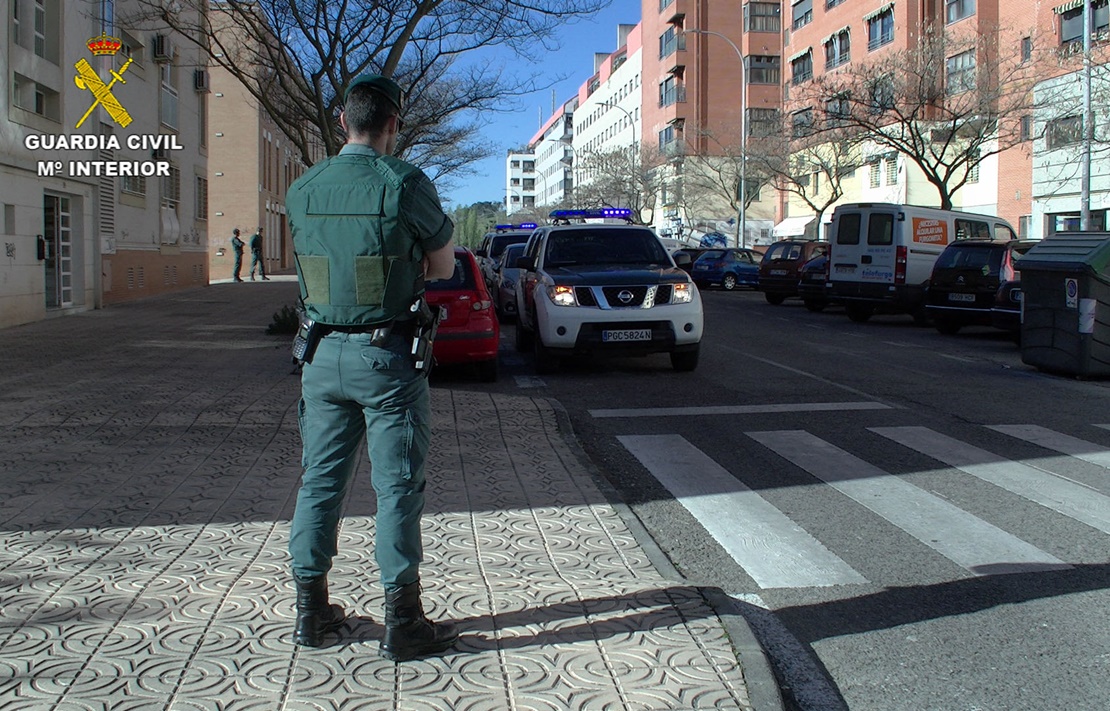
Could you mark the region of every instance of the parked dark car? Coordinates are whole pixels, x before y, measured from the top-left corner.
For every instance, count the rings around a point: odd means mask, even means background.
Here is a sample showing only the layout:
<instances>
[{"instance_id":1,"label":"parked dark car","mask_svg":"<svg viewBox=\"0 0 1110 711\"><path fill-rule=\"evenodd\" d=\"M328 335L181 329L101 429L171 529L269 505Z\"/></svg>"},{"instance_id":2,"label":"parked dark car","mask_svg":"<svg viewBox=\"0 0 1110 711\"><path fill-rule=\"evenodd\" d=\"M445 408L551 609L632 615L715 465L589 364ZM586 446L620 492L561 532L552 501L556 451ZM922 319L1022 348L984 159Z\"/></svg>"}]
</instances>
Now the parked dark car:
<instances>
[{"instance_id":1,"label":"parked dark car","mask_svg":"<svg viewBox=\"0 0 1110 711\"><path fill-rule=\"evenodd\" d=\"M759 265L758 280L758 288L763 291L767 302L776 305L781 304L786 298L799 296L798 285L802 266L815 257L828 253L828 242L790 239L772 244L765 253Z\"/></svg>"},{"instance_id":2,"label":"parked dark car","mask_svg":"<svg viewBox=\"0 0 1110 711\"><path fill-rule=\"evenodd\" d=\"M677 266L688 273L692 272L693 263L704 253L709 250L705 248L691 247L685 247L675 251L671 254L672 258Z\"/></svg>"},{"instance_id":3,"label":"parked dark car","mask_svg":"<svg viewBox=\"0 0 1110 711\"><path fill-rule=\"evenodd\" d=\"M759 274L758 257L749 249L741 248L707 249L694 263L690 274L701 289L710 285L719 285L726 290L732 290L740 286L752 288L757 287Z\"/></svg>"},{"instance_id":4,"label":"parked dark car","mask_svg":"<svg viewBox=\"0 0 1110 711\"><path fill-rule=\"evenodd\" d=\"M1005 282L1018 280L1021 276L1013 267L1013 261L1038 242L1030 240L968 239L950 243L935 261L926 296L926 312L932 319L937 330L944 334L955 334L963 327L971 325L993 325L992 312L1001 286Z\"/></svg>"},{"instance_id":5,"label":"parked dark car","mask_svg":"<svg viewBox=\"0 0 1110 711\"><path fill-rule=\"evenodd\" d=\"M994 304L991 309L991 325L999 329L1008 331L1014 339L1020 342L1021 329L1022 293L1020 280L1004 281L996 293Z\"/></svg>"},{"instance_id":6,"label":"parked dark car","mask_svg":"<svg viewBox=\"0 0 1110 711\"><path fill-rule=\"evenodd\" d=\"M814 312L819 312L825 309L830 303L827 286L827 266L828 258L827 254L821 254L806 262L799 271L798 292L808 310Z\"/></svg>"}]
</instances>

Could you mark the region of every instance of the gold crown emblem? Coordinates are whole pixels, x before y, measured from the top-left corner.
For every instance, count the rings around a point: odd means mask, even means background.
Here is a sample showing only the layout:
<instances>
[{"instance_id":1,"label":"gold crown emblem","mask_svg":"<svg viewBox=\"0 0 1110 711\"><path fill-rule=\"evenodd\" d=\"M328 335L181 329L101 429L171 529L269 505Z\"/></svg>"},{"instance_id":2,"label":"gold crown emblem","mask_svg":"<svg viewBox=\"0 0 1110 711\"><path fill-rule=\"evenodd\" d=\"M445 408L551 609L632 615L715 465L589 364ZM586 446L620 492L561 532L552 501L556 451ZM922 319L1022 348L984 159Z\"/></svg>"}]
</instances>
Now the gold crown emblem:
<instances>
[{"instance_id":1,"label":"gold crown emblem","mask_svg":"<svg viewBox=\"0 0 1110 711\"><path fill-rule=\"evenodd\" d=\"M93 55L115 55L122 47L122 42L119 38L108 36L105 31L101 36L88 39L87 46Z\"/></svg>"}]
</instances>

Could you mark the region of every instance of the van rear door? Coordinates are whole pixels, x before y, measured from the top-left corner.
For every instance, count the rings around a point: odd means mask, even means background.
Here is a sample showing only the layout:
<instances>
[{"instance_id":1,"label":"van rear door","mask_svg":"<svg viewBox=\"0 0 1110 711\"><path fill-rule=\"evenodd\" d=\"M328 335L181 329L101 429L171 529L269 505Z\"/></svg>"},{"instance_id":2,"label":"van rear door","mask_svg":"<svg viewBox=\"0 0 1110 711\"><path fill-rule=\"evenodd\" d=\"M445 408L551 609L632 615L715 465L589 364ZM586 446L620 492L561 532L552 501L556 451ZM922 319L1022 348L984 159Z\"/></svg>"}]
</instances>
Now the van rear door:
<instances>
[{"instance_id":1,"label":"van rear door","mask_svg":"<svg viewBox=\"0 0 1110 711\"><path fill-rule=\"evenodd\" d=\"M889 211L861 209L857 210L846 210L837 215L835 242L831 252L830 281L884 284L893 284L896 260L895 231L898 226L896 213Z\"/></svg>"}]
</instances>

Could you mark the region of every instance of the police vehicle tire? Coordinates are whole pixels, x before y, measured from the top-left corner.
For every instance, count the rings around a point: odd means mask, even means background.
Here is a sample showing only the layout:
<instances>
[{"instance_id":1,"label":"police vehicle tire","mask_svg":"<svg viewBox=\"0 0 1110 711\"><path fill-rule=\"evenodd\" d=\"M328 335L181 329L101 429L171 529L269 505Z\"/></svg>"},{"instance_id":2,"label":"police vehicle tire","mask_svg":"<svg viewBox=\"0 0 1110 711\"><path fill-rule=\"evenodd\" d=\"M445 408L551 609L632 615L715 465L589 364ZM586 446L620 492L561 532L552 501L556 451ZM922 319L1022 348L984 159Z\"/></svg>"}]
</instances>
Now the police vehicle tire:
<instances>
[{"instance_id":1,"label":"police vehicle tire","mask_svg":"<svg viewBox=\"0 0 1110 711\"><path fill-rule=\"evenodd\" d=\"M781 294L777 294L768 292L765 292L765 298L768 303L774 305L778 305L782 304L785 300L785 296Z\"/></svg>"},{"instance_id":2,"label":"police vehicle tire","mask_svg":"<svg viewBox=\"0 0 1110 711\"><path fill-rule=\"evenodd\" d=\"M696 369L698 363L700 351L700 346L690 350L670 353L670 358L673 370L680 372L690 372Z\"/></svg>"},{"instance_id":3,"label":"police vehicle tire","mask_svg":"<svg viewBox=\"0 0 1110 711\"><path fill-rule=\"evenodd\" d=\"M723 278L722 283L722 287L726 290L734 290L737 285L737 279L735 275L731 274L726 274Z\"/></svg>"},{"instance_id":4,"label":"police vehicle tire","mask_svg":"<svg viewBox=\"0 0 1110 711\"><path fill-rule=\"evenodd\" d=\"M558 357L553 354L549 348L542 343L542 338L539 334L535 334L533 341L534 346L535 364L537 374L550 374L554 372L558 369L559 361Z\"/></svg>"},{"instance_id":5,"label":"police vehicle tire","mask_svg":"<svg viewBox=\"0 0 1110 711\"><path fill-rule=\"evenodd\" d=\"M531 350L534 336L532 332L528 331L524 325L522 320L518 317L515 329L515 337L514 344L517 352L525 353Z\"/></svg>"}]
</instances>

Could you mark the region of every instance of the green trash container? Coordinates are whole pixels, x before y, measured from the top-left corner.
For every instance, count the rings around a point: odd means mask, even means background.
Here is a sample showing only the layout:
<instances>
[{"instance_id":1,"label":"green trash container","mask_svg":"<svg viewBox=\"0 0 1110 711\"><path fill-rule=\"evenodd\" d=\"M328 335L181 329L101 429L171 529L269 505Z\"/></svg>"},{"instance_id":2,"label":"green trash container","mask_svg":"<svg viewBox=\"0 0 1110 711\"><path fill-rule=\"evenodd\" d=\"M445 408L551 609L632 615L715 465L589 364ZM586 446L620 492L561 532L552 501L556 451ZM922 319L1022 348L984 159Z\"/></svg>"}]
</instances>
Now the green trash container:
<instances>
[{"instance_id":1,"label":"green trash container","mask_svg":"<svg viewBox=\"0 0 1110 711\"><path fill-rule=\"evenodd\" d=\"M1022 361L1043 371L1082 377L1110 376L1110 232L1065 232L1055 234L1037 244L1015 262L1014 268L1021 272L1022 307L1021 344Z\"/></svg>"}]
</instances>

